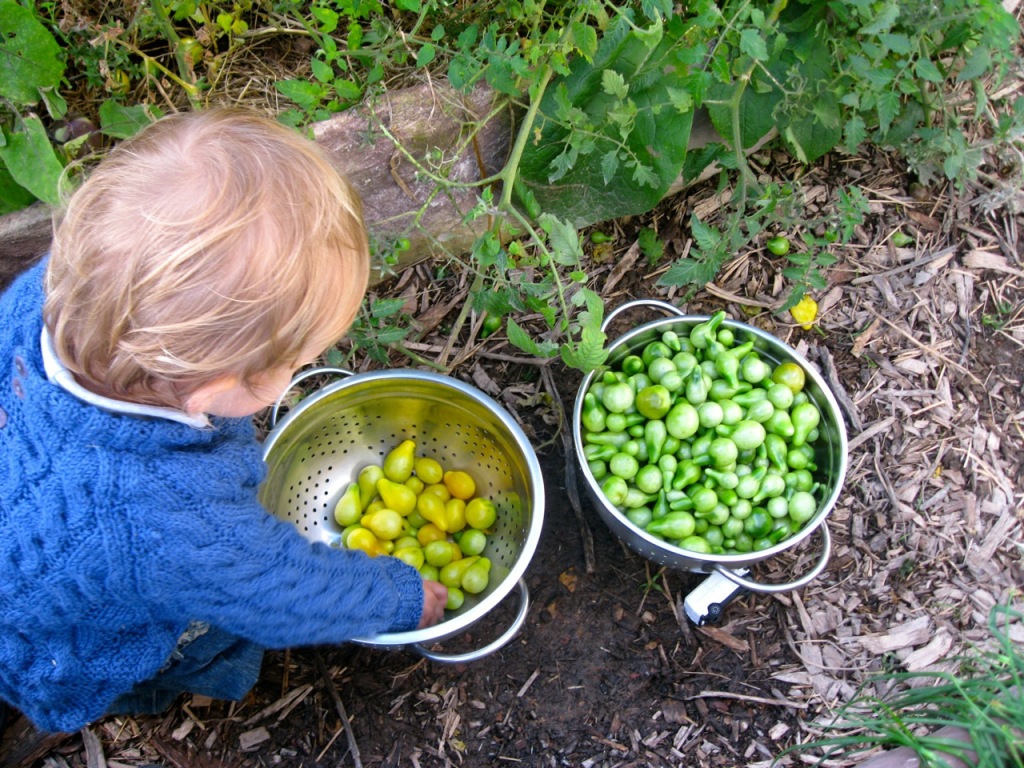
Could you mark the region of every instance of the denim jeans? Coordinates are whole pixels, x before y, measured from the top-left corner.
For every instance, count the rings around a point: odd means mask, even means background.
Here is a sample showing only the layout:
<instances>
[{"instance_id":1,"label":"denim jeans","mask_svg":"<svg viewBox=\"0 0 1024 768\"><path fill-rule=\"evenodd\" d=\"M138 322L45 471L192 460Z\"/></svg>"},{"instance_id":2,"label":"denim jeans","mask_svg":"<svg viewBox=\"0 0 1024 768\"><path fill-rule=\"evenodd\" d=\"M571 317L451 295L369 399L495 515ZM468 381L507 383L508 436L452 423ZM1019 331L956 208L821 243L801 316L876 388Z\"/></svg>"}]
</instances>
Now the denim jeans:
<instances>
[{"instance_id":1,"label":"denim jeans","mask_svg":"<svg viewBox=\"0 0 1024 768\"><path fill-rule=\"evenodd\" d=\"M242 699L257 683L265 650L251 642L204 624L195 623L183 635L167 663L154 677L138 684L129 692L118 697L106 714L156 714L165 711L181 693L188 692L207 696L214 699L236 701Z\"/></svg>"}]
</instances>

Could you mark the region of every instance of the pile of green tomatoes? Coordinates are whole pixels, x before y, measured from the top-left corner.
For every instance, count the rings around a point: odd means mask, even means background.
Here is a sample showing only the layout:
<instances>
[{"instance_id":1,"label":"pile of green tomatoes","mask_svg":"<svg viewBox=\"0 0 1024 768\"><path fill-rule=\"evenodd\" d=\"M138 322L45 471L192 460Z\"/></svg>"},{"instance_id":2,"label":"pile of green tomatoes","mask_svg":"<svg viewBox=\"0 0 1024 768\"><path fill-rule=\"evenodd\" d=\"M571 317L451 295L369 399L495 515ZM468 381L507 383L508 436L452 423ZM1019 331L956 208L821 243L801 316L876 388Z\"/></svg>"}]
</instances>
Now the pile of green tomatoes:
<instances>
[{"instance_id":1,"label":"pile of green tomatoes","mask_svg":"<svg viewBox=\"0 0 1024 768\"><path fill-rule=\"evenodd\" d=\"M740 342L731 328L722 325L726 312L719 312L682 335L670 329L595 378L583 396L581 419L584 458L604 497L634 525L676 547L703 554L743 554L771 548L799 531L818 512L823 485L816 476L815 443L820 437L821 412L805 391L806 371L792 360L775 364L761 357L751 339Z\"/></svg>"}]
</instances>

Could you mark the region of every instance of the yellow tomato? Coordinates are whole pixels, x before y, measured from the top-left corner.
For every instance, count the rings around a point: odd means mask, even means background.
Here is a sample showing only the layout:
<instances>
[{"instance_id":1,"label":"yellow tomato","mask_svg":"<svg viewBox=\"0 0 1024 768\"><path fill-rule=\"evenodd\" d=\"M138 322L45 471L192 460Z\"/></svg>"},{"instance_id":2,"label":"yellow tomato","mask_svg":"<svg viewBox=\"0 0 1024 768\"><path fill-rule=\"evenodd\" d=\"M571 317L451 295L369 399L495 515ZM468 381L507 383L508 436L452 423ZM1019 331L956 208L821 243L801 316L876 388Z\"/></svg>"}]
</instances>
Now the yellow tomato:
<instances>
[{"instance_id":1,"label":"yellow tomato","mask_svg":"<svg viewBox=\"0 0 1024 768\"><path fill-rule=\"evenodd\" d=\"M467 524L476 529L485 530L493 526L496 521L497 512L494 504L489 500L478 497L472 499L467 505L465 511L465 516Z\"/></svg>"},{"instance_id":2,"label":"yellow tomato","mask_svg":"<svg viewBox=\"0 0 1024 768\"><path fill-rule=\"evenodd\" d=\"M439 482L440 483L430 484L424 488L423 493L429 493L440 497L445 503L451 498L451 494L448 489L447 486Z\"/></svg>"},{"instance_id":3,"label":"yellow tomato","mask_svg":"<svg viewBox=\"0 0 1024 768\"><path fill-rule=\"evenodd\" d=\"M397 483L402 483L410 477L413 471L414 461L415 443L411 440L404 440L385 457L382 468L385 477Z\"/></svg>"},{"instance_id":4,"label":"yellow tomato","mask_svg":"<svg viewBox=\"0 0 1024 768\"><path fill-rule=\"evenodd\" d=\"M466 518L465 514L466 502L461 499L456 498L452 498L444 504L446 527L447 532L451 533L455 533L462 530L466 525Z\"/></svg>"},{"instance_id":5,"label":"yellow tomato","mask_svg":"<svg viewBox=\"0 0 1024 768\"><path fill-rule=\"evenodd\" d=\"M386 505L383 500L379 498L375 498L366 508L364 511L364 516L372 513L381 509L386 508Z\"/></svg>"},{"instance_id":6,"label":"yellow tomato","mask_svg":"<svg viewBox=\"0 0 1024 768\"><path fill-rule=\"evenodd\" d=\"M379 539L385 541L391 541L399 537L404 531L405 525L403 517L397 512L391 509L384 508L362 518L361 522L364 527L368 529Z\"/></svg>"},{"instance_id":7,"label":"yellow tomato","mask_svg":"<svg viewBox=\"0 0 1024 768\"><path fill-rule=\"evenodd\" d=\"M418 569L424 565L424 549L417 545L407 547L397 548L393 551L392 556L396 557L414 568Z\"/></svg>"},{"instance_id":8,"label":"yellow tomato","mask_svg":"<svg viewBox=\"0 0 1024 768\"><path fill-rule=\"evenodd\" d=\"M352 530L346 538L346 546L350 549L360 550L373 557L386 553L381 543L371 531L363 527L359 527Z\"/></svg>"},{"instance_id":9,"label":"yellow tomato","mask_svg":"<svg viewBox=\"0 0 1024 768\"><path fill-rule=\"evenodd\" d=\"M447 518L445 508L445 503L437 495L425 493L419 496L416 501L416 511L429 522L433 524L441 530L447 532L448 528Z\"/></svg>"},{"instance_id":10,"label":"yellow tomato","mask_svg":"<svg viewBox=\"0 0 1024 768\"><path fill-rule=\"evenodd\" d=\"M452 586L448 588L448 594L445 609L451 611L460 609L464 602L464 593L458 587Z\"/></svg>"},{"instance_id":11,"label":"yellow tomato","mask_svg":"<svg viewBox=\"0 0 1024 768\"><path fill-rule=\"evenodd\" d=\"M449 470L444 473L443 478L444 485L446 486L453 497L467 501L471 499L476 491L475 482L471 476L466 472L457 470Z\"/></svg>"},{"instance_id":12,"label":"yellow tomato","mask_svg":"<svg viewBox=\"0 0 1024 768\"><path fill-rule=\"evenodd\" d=\"M426 485L430 485L442 482L444 472L441 464L433 458L427 457L417 457L414 463L414 474Z\"/></svg>"},{"instance_id":13,"label":"yellow tomato","mask_svg":"<svg viewBox=\"0 0 1024 768\"><path fill-rule=\"evenodd\" d=\"M445 540L447 534L432 523L428 523L419 529L417 534L417 538L422 547L426 547L431 541Z\"/></svg>"},{"instance_id":14,"label":"yellow tomato","mask_svg":"<svg viewBox=\"0 0 1024 768\"><path fill-rule=\"evenodd\" d=\"M404 517L409 514L416 508L417 494L411 489L401 483L392 481L385 477L380 479L377 484L377 489L386 507L392 509Z\"/></svg>"}]
</instances>

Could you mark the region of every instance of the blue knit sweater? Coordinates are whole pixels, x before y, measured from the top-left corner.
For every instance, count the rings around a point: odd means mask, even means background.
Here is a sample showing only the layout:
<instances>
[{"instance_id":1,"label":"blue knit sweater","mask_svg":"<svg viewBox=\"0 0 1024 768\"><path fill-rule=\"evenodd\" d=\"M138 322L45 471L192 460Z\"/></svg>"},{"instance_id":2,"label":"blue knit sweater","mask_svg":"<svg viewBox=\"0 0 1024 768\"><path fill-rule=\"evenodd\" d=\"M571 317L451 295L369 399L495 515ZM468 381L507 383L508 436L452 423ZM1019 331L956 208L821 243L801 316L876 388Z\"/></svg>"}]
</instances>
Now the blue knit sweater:
<instances>
[{"instance_id":1,"label":"blue knit sweater","mask_svg":"<svg viewBox=\"0 0 1024 768\"><path fill-rule=\"evenodd\" d=\"M292 525L268 514L257 501L257 488L265 474L261 448L250 419L213 419L209 429L198 429L169 420L118 415L86 403L46 380L41 353L43 263L24 273L0 298L0 547L0 697L19 709L41 730L71 732L102 716L115 698L158 672L190 620L202 621L271 648L341 642L354 637L416 628L424 594L419 573L394 558L375 558L307 542Z\"/></svg>"}]
</instances>

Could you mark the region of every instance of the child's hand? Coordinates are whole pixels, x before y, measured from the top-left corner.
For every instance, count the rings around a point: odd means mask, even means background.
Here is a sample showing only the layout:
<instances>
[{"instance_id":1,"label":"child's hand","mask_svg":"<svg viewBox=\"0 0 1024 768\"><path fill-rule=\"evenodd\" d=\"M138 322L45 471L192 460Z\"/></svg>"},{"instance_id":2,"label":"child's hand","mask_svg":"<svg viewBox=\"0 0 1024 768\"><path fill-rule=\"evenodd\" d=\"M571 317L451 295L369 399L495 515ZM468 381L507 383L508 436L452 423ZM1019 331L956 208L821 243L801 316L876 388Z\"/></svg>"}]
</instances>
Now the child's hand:
<instances>
[{"instance_id":1,"label":"child's hand","mask_svg":"<svg viewBox=\"0 0 1024 768\"><path fill-rule=\"evenodd\" d=\"M443 617L448 594L447 589L444 585L436 581L423 580L424 602L420 621L418 627L420 629L431 626L439 622Z\"/></svg>"}]
</instances>

